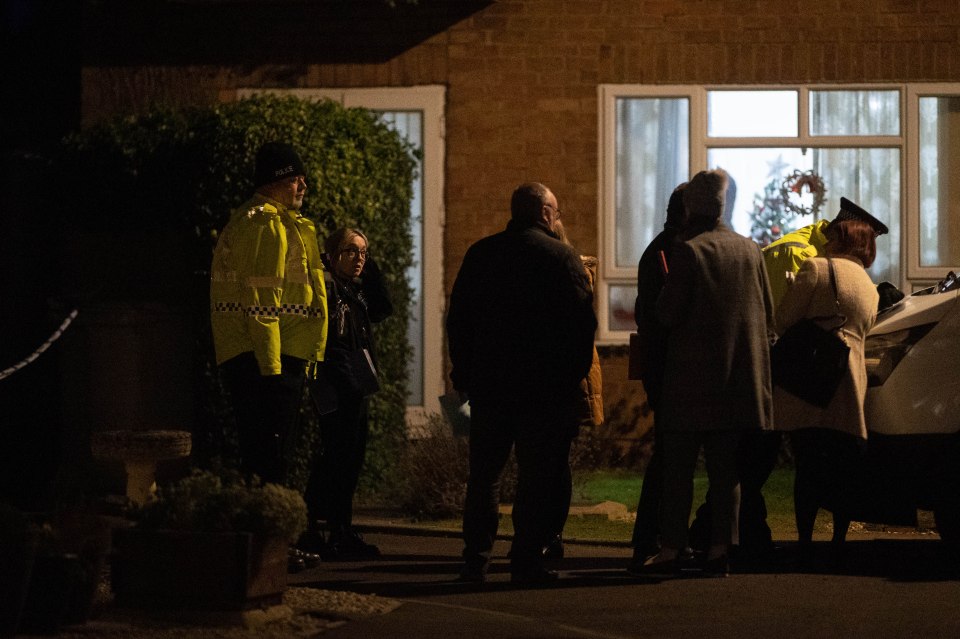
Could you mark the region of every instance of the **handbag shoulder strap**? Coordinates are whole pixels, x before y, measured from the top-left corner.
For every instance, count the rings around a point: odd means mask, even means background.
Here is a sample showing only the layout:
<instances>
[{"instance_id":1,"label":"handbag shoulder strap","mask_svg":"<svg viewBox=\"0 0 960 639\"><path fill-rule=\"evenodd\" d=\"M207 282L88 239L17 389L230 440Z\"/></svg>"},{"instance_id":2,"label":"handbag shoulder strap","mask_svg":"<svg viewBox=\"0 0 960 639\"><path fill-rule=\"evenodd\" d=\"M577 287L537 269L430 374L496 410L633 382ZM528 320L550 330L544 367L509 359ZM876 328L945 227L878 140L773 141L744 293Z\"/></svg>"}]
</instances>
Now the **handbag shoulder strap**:
<instances>
[{"instance_id":1,"label":"handbag shoulder strap","mask_svg":"<svg viewBox=\"0 0 960 639\"><path fill-rule=\"evenodd\" d=\"M831 258L827 256L828 269L835 300L836 308L836 316L842 318L842 322L834 330L841 328L846 324L847 318L840 313L840 305L838 288L834 266Z\"/></svg>"}]
</instances>

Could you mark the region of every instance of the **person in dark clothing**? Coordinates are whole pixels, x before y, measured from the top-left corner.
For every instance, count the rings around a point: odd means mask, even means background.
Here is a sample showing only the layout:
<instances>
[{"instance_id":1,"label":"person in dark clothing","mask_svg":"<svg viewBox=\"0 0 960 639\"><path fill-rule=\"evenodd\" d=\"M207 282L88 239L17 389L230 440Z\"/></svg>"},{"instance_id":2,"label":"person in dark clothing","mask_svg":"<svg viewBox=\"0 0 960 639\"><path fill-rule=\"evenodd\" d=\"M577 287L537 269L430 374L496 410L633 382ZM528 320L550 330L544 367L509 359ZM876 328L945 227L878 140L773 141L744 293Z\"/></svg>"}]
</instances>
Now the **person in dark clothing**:
<instances>
[{"instance_id":1,"label":"person in dark clothing","mask_svg":"<svg viewBox=\"0 0 960 639\"><path fill-rule=\"evenodd\" d=\"M657 320L655 308L657 298L666 281L667 268L674 244L678 242L685 223L686 213L683 203L683 193L686 183L682 183L675 188L668 201L664 228L645 249L638 264L638 293L635 304L635 317L638 329L641 378L650 408L654 411L654 449L644 474L632 539L633 555L630 565L631 570L641 566L646 559L659 551L659 517L663 486L662 477L662 444L656 420L660 405L666 360L667 329Z\"/></svg>"},{"instance_id":2,"label":"person in dark clothing","mask_svg":"<svg viewBox=\"0 0 960 639\"><path fill-rule=\"evenodd\" d=\"M580 384L591 369L596 321L587 274L577 253L558 239L553 227L561 214L555 195L541 183L527 183L515 189L511 201L511 218L505 230L476 242L468 249L453 287L446 323L454 389L468 395L471 407L470 466L463 522L465 565L459 578L473 582L484 582L498 525L498 492L500 477L512 447L515 451L519 470L513 516L515 535L511 550L511 580L520 583L542 583L558 577L542 565L542 547L555 534L554 493L562 488L572 440L577 434L582 393Z\"/></svg>"},{"instance_id":3,"label":"person in dark clothing","mask_svg":"<svg viewBox=\"0 0 960 639\"><path fill-rule=\"evenodd\" d=\"M393 308L383 277L374 259L368 255L367 237L359 230L343 228L330 235L325 243L327 266L327 297L330 322L324 358L316 378L310 382L310 395L318 416L322 449L310 475L305 496L312 523L324 519L329 536L317 548L324 559L379 556L379 548L364 541L361 535L352 528L353 499L365 457L368 433L368 397L378 390L375 345L372 324L382 321L392 314Z\"/></svg>"}]
</instances>

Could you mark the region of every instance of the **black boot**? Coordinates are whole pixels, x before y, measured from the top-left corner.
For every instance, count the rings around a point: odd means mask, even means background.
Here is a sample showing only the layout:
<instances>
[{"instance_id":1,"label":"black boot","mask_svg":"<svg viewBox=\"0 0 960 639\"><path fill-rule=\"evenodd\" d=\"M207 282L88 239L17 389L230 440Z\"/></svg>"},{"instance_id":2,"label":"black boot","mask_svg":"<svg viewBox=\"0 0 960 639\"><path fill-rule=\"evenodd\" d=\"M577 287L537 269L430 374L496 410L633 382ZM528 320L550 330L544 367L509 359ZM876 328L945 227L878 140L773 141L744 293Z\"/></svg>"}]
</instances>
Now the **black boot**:
<instances>
[{"instance_id":1,"label":"black boot","mask_svg":"<svg viewBox=\"0 0 960 639\"><path fill-rule=\"evenodd\" d=\"M367 559L380 557L381 553L377 546L366 542L360 533L348 526L344 526L332 529L327 539L325 554L321 553L324 559Z\"/></svg>"}]
</instances>

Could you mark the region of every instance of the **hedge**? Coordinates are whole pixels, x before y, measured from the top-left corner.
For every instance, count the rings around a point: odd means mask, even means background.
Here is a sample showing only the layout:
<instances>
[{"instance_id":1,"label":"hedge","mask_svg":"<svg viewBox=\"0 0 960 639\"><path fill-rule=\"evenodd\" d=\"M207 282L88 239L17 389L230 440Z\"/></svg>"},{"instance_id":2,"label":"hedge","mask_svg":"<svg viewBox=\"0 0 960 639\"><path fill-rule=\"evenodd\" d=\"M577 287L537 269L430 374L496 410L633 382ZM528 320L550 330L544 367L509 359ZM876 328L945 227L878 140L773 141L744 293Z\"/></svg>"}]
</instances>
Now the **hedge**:
<instances>
[{"instance_id":1,"label":"hedge","mask_svg":"<svg viewBox=\"0 0 960 639\"><path fill-rule=\"evenodd\" d=\"M252 194L253 157L260 144L273 140L289 141L298 151L307 167L308 191L301 211L316 223L320 240L335 229L346 225L364 230L390 287L397 313L376 328L384 384L371 405L371 438L365 482L379 482L391 464L396 446L405 437L406 365L411 353L406 334L412 291L405 274L412 261L410 202L419 153L369 110L342 107L334 102L264 95L204 108L175 109L157 108L141 115L112 119L66 138L55 171L58 191L68 195L59 211L65 234L96 234L112 236L171 237L189 264L171 264L146 285L143 273L155 268L156 247L146 246L144 263L117 269L128 273L99 294L122 299L150 300L187 305L197 324L196 377L202 389L194 432L200 458L217 456L225 446L218 433L231 432L232 423L214 365L209 328L208 278L213 247L232 210ZM315 445L313 414L304 410L305 428L295 460L291 483L302 486L307 448Z\"/></svg>"}]
</instances>

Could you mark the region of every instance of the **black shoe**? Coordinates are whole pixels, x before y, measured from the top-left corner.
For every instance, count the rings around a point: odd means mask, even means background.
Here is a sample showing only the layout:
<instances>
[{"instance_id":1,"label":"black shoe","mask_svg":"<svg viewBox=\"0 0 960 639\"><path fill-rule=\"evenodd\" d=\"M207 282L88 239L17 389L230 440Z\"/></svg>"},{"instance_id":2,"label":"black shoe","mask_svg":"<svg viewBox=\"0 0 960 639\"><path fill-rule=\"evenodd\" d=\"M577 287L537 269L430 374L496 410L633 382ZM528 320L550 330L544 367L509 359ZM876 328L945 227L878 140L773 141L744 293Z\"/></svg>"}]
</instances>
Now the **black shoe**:
<instances>
[{"instance_id":1,"label":"black shoe","mask_svg":"<svg viewBox=\"0 0 960 639\"><path fill-rule=\"evenodd\" d=\"M488 566L485 564L481 565L479 564L467 563L461 570L457 578L457 581L467 583L484 583L486 580Z\"/></svg>"},{"instance_id":2,"label":"black shoe","mask_svg":"<svg viewBox=\"0 0 960 639\"><path fill-rule=\"evenodd\" d=\"M557 534L553 539L541 548L541 558L545 561L555 561L564 558L564 548L561 536ZM506 557L511 560L513 554L512 549L507 552Z\"/></svg>"},{"instance_id":3,"label":"black shoe","mask_svg":"<svg viewBox=\"0 0 960 639\"><path fill-rule=\"evenodd\" d=\"M638 559L641 563L648 558L657 555L660 551L660 544L655 541L653 542L649 542L641 543L633 548L633 552L632 561L637 561Z\"/></svg>"},{"instance_id":4,"label":"black shoe","mask_svg":"<svg viewBox=\"0 0 960 639\"><path fill-rule=\"evenodd\" d=\"M298 539L294 545L297 549L305 553L320 554L326 545L326 541L322 533L317 530L310 530L302 534Z\"/></svg>"},{"instance_id":5,"label":"black shoe","mask_svg":"<svg viewBox=\"0 0 960 639\"><path fill-rule=\"evenodd\" d=\"M651 558L659 554L660 550L660 547L658 543L649 543L634 547L632 557L629 566L639 567L643 565L647 559Z\"/></svg>"},{"instance_id":6,"label":"black shoe","mask_svg":"<svg viewBox=\"0 0 960 639\"><path fill-rule=\"evenodd\" d=\"M541 584L547 584L557 581L559 577L558 573L539 566L531 566L527 567L511 567L511 583L532 585Z\"/></svg>"},{"instance_id":7,"label":"black shoe","mask_svg":"<svg viewBox=\"0 0 960 639\"><path fill-rule=\"evenodd\" d=\"M800 542L797 547L797 570L800 572L813 572L816 565L814 549L811 542Z\"/></svg>"},{"instance_id":8,"label":"black shoe","mask_svg":"<svg viewBox=\"0 0 960 639\"><path fill-rule=\"evenodd\" d=\"M730 561L732 566L754 571L765 571L776 570L783 567L786 553L783 552L783 548L772 544L765 544L760 546L733 546L730 550Z\"/></svg>"},{"instance_id":9,"label":"black shoe","mask_svg":"<svg viewBox=\"0 0 960 639\"><path fill-rule=\"evenodd\" d=\"M679 571L679 564L677 559L661 559L658 554L644 559L635 558L627 565L627 572L635 576L671 577L676 575Z\"/></svg>"},{"instance_id":10,"label":"black shoe","mask_svg":"<svg viewBox=\"0 0 960 639\"><path fill-rule=\"evenodd\" d=\"M367 559L381 557L381 552L376 545L365 542L361 534L352 529L347 529L340 532L331 533L326 545L325 551L330 559ZM326 560L324 553L320 553Z\"/></svg>"},{"instance_id":11,"label":"black shoe","mask_svg":"<svg viewBox=\"0 0 960 639\"><path fill-rule=\"evenodd\" d=\"M712 577L721 578L729 576L729 565L728 556L725 554L712 559L705 560L702 573L704 577Z\"/></svg>"},{"instance_id":12,"label":"black shoe","mask_svg":"<svg viewBox=\"0 0 960 639\"><path fill-rule=\"evenodd\" d=\"M561 536L559 534L546 545L542 548L541 555L544 561L556 561L562 559L564 556L564 548Z\"/></svg>"},{"instance_id":13,"label":"black shoe","mask_svg":"<svg viewBox=\"0 0 960 639\"><path fill-rule=\"evenodd\" d=\"M288 553L290 557L296 557L302 560L306 568L316 568L322 561L321 555L316 553L307 551L297 547L291 546Z\"/></svg>"},{"instance_id":14,"label":"black shoe","mask_svg":"<svg viewBox=\"0 0 960 639\"><path fill-rule=\"evenodd\" d=\"M288 574L296 574L306 569L306 564L303 558L300 557L295 554L296 549L291 547L288 553L288 561L287 570Z\"/></svg>"}]
</instances>

